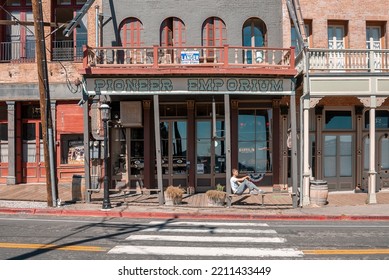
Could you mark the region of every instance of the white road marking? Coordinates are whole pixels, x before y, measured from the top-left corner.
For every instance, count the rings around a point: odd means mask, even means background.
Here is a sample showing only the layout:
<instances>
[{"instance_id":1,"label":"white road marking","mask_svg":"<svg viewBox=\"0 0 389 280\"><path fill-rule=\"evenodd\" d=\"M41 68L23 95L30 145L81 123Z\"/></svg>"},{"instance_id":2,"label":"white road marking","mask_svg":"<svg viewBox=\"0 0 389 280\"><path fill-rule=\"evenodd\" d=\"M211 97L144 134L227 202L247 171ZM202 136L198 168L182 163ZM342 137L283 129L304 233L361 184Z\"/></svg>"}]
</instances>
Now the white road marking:
<instances>
[{"instance_id":1,"label":"white road marking","mask_svg":"<svg viewBox=\"0 0 389 280\"><path fill-rule=\"evenodd\" d=\"M188 242L213 242L236 243L285 243L287 239L275 237L246 237L238 236L234 237L230 236L183 236L161 235L132 235L128 237L127 236L126 240L133 241L165 241Z\"/></svg>"},{"instance_id":2,"label":"white road marking","mask_svg":"<svg viewBox=\"0 0 389 280\"><path fill-rule=\"evenodd\" d=\"M186 233L210 233L217 234L221 233L236 234L276 234L276 230L270 230L248 229L236 229L216 228L212 228L208 229L204 228L148 228L146 229L141 229L138 231L147 232L165 232Z\"/></svg>"},{"instance_id":3,"label":"white road marking","mask_svg":"<svg viewBox=\"0 0 389 280\"><path fill-rule=\"evenodd\" d=\"M160 246L140 246L127 245L123 246L117 246L110 250L107 254L120 254L143 255L151 255L189 256L210 257L280 257L302 257L304 252L289 248L272 249L266 248L240 248L212 247L182 247Z\"/></svg>"},{"instance_id":4,"label":"white road marking","mask_svg":"<svg viewBox=\"0 0 389 280\"><path fill-rule=\"evenodd\" d=\"M249 223L229 222L205 222L207 221L201 222L190 221L182 222L170 222L166 223L157 221L152 221L148 224L157 225L174 225L197 226L205 226L203 227L210 226L232 226L237 227L235 226L246 227L268 227L268 224L264 223Z\"/></svg>"}]
</instances>

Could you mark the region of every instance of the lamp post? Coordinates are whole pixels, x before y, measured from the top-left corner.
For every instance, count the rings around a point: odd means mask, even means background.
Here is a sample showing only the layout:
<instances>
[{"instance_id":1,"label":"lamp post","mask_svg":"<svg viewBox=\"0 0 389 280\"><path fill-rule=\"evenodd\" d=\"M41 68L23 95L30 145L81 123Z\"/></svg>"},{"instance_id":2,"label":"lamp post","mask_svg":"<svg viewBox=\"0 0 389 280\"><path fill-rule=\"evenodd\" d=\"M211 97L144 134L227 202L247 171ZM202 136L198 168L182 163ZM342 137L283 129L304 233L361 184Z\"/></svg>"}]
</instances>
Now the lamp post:
<instances>
[{"instance_id":1,"label":"lamp post","mask_svg":"<svg viewBox=\"0 0 389 280\"><path fill-rule=\"evenodd\" d=\"M108 168L108 121L110 118L110 109L109 105L104 103L99 108L101 113L101 117L103 122L104 134L104 195L102 208L103 210L110 209L111 209L111 205L109 195L109 189Z\"/></svg>"}]
</instances>

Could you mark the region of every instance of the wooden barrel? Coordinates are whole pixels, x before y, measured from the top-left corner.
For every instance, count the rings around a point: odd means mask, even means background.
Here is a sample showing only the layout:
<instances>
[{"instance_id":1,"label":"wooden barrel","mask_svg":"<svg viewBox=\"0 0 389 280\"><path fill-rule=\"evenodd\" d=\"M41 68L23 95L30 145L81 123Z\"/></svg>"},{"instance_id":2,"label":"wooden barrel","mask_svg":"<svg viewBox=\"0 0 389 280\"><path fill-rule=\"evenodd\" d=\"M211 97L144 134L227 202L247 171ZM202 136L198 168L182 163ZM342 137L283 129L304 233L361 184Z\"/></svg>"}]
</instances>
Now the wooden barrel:
<instances>
[{"instance_id":1,"label":"wooden barrel","mask_svg":"<svg viewBox=\"0 0 389 280\"><path fill-rule=\"evenodd\" d=\"M312 180L310 183L310 203L313 204L320 206L327 204L328 192L328 186L327 181L321 180Z\"/></svg>"}]
</instances>

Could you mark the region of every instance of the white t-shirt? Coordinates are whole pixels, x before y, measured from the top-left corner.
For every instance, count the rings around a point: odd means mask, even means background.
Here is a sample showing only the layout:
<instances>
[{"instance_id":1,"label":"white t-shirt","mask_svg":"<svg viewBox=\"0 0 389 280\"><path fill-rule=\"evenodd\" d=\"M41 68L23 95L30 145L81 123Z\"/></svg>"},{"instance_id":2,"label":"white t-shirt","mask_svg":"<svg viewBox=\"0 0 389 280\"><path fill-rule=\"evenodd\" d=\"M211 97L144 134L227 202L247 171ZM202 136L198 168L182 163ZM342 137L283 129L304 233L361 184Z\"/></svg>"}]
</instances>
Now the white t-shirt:
<instances>
[{"instance_id":1,"label":"white t-shirt","mask_svg":"<svg viewBox=\"0 0 389 280\"><path fill-rule=\"evenodd\" d=\"M233 193L236 193L237 189L239 186L238 182L238 178L237 178L233 176L232 176L230 180L231 187L233 191Z\"/></svg>"}]
</instances>

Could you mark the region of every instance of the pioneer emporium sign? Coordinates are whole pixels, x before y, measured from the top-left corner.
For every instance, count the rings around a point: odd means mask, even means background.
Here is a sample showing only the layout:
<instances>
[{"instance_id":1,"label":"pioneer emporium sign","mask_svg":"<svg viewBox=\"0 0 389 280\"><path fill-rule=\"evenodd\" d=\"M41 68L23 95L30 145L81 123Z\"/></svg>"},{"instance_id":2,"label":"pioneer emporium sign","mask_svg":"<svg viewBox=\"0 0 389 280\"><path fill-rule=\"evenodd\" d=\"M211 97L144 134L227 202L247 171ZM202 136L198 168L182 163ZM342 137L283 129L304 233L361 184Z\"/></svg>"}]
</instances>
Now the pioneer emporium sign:
<instances>
[{"instance_id":1,"label":"pioneer emporium sign","mask_svg":"<svg viewBox=\"0 0 389 280\"><path fill-rule=\"evenodd\" d=\"M240 93L245 94L271 94L290 95L292 91L292 83L290 79L277 79L243 78L92 78L86 80L86 84L87 94L92 95L114 95L137 94L200 94L205 93L218 94L236 94Z\"/></svg>"}]
</instances>

